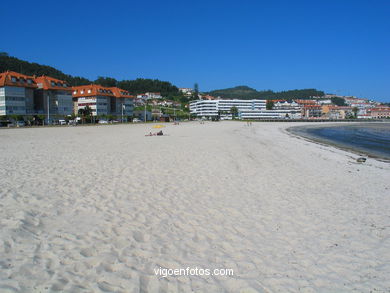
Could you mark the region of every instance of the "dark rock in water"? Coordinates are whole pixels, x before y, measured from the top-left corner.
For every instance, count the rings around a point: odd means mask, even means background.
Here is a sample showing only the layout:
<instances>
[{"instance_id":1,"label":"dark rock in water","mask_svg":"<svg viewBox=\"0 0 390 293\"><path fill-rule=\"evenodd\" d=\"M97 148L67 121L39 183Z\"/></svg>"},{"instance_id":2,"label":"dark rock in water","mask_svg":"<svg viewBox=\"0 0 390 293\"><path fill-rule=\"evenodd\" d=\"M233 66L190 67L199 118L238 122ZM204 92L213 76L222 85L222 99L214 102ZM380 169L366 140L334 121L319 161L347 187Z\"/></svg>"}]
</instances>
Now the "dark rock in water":
<instances>
[{"instance_id":1,"label":"dark rock in water","mask_svg":"<svg viewBox=\"0 0 390 293\"><path fill-rule=\"evenodd\" d=\"M360 163L362 163L366 162L366 158L362 157L359 157L359 159L358 157L356 161Z\"/></svg>"}]
</instances>

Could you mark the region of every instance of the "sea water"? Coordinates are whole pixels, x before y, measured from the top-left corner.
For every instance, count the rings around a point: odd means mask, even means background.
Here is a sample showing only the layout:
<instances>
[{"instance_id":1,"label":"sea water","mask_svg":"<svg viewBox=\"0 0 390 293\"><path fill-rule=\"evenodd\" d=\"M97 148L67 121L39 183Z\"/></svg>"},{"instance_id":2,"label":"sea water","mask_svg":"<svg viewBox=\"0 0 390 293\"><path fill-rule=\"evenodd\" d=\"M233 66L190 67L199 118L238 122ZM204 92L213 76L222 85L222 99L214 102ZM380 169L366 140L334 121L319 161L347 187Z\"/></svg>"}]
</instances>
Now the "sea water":
<instances>
[{"instance_id":1,"label":"sea water","mask_svg":"<svg viewBox=\"0 0 390 293\"><path fill-rule=\"evenodd\" d=\"M386 122L380 123L372 122L370 123L360 123L343 125L337 124L339 125L316 126L292 127L290 130L294 133L311 138L336 145L342 147L349 148L355 151L364 153L376 157L380 157L390 161L390 122Z\"/></svg>"}]
</instances>

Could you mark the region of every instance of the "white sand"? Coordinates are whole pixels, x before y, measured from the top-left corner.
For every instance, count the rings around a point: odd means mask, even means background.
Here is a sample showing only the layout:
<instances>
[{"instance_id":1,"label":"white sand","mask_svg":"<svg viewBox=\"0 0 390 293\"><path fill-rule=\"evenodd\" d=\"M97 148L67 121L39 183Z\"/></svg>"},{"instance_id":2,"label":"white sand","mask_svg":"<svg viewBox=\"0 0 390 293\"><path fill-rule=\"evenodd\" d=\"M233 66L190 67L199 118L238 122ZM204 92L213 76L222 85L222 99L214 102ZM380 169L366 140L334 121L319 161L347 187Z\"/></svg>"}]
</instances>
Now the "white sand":
<instances>
[{"instance_id":1,"label":"white sand","mask_svg":"<svg viewBox=\"0 0 390 293\"><path fill-rule=\"evenodd\" d=\"M378 292L388 292L390 287L390 164L369 159L365 164L356 164L353 154L292 137L284 130L290 123L254 123L251 128L239 121L202 124L196 123L169 125L163 130L170 136L145 137L151 125L128 125L0 130L0 292L45 292L54 291L77 292L260 292ZM187 276L159 278L154 275L154 268L232 268L235 276Z\"/></svg>"}]
</instances>

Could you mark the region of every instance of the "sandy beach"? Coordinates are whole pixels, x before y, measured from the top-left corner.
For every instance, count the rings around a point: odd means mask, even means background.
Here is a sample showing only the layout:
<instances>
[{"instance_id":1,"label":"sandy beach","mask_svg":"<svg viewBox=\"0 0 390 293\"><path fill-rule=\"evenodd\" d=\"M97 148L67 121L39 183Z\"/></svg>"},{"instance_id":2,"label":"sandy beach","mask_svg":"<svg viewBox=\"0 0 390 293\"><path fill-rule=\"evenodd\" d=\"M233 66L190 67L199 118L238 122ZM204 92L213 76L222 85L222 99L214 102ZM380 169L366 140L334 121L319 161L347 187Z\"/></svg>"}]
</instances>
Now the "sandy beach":
<instances>
[{"instance_id":1,"label":"sandy beach","mask_svg":"<svg viewBox=\"0 0 390 293\"><path fill-rule=\"evenodd\" d=\"M248 127L245 122L220 122L166 124L163 137L145 137L152 129L150 124L64 127L24 129L0 129L0 292L286 292L390 292L390 164L371 159L362 165L356 162L356 155L333 147L313 143L288 133L285 128L303 123L255 123ZM157 276L155 268L178 269L186 268L233 269L234 276Z\"/></svg>"}]
</instances>

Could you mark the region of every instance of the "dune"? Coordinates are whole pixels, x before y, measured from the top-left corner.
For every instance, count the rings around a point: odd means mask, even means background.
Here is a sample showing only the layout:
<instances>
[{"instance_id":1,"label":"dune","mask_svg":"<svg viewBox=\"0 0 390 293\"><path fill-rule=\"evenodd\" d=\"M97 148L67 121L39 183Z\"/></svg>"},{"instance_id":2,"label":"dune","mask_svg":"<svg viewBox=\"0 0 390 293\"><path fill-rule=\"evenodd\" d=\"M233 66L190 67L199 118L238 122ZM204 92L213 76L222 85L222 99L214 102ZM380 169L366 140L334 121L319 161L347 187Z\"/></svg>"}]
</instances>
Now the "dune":
<instances>
[{"instance_id":1,"label":"dune","mask_svg":"<svg viewBox=\"0 0 390 293\"><path fill-rule=\"evenodd\" d=\"M178 125L165 124L163 136L145 137L152 129L150 124L126 125L112 125L0 130L0 292L299 292L384 292L390 290L390 179L390 164L372 159L360 164L356 162L356 155L330 146L313 143L288 133L285 129L296 123L255 123L251 126L238 122L204 123L191 122ZM197 275L162 275L155 272L187 268L198 271ZM229 271L229 275L215 275L214 269ZM210 270L210 274L199 275L200 269Z\"/></svg>"}]
</instances>

